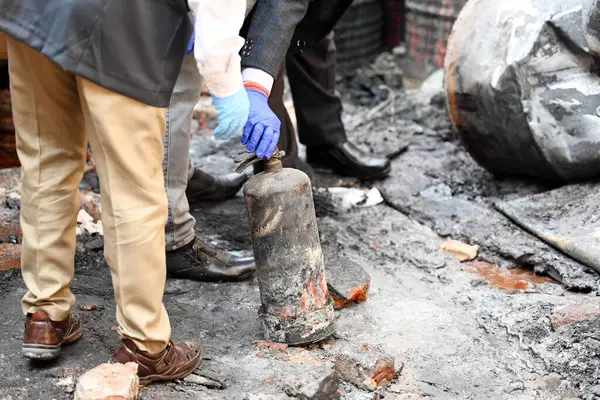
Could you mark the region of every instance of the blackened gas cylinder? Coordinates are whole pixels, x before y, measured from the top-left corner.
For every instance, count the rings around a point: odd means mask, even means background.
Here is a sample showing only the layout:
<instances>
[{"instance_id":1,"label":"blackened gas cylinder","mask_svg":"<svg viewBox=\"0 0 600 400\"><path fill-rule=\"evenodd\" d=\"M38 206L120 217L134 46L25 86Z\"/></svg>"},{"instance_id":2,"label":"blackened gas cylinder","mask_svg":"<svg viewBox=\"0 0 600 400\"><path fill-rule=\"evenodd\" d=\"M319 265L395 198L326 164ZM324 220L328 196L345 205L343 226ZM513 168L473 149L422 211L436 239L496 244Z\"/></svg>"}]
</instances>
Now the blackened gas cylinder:
<instances>
[{"instance_id":1,"label":"blackened gas cylinder","mask_svg":"<svg viewBox=\"0 0 600 400\"><path fill-rule=\"evenodd\" d=\"M276 152L272 158L265 162L265 171L254 176L245 184L244 193L247 208L261 299L259 314L266 339L291 345L302 345L318 342L330 336L335 329L333 303L329 295L312 194L312 189L309 177L298 169L282 168L280 158L282 153Z\"/></svg>"}]
</instances>

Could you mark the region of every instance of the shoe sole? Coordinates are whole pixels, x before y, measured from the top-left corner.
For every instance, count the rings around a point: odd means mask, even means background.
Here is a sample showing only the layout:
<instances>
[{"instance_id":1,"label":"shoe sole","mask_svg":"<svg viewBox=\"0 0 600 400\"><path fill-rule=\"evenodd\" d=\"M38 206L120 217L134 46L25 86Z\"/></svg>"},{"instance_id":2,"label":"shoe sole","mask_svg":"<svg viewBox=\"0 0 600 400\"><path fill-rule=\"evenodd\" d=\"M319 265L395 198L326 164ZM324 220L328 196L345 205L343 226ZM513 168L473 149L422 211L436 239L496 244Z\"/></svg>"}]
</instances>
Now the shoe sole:
<instances>
[{"instance_id":1,"label":"shoe sole","mask_svg":"<svg viewBox=\"0 0 600 400\"><path fill-rule=\"evenodd\" d=\"M182 372L178 374L169 376L155 375L148 376L139 378L140 385L148 385L154 382L171 381L185 378L191 374L197 369L201 362L202 358L200 352L194 366L190 369Z\"/></svg>"},{"instance_id":2,"label":"shoe sole","mask_svg":"<svg viewBox=\"0 0 600 400\"><path fill-rule=\"evenodd\" d=\"M73 336L65 338L61 344L57 345L26 344L23 344L22 349L22 355L26 358L34 360L46 361L55 359L60 356L62 346L68 345L73 343L77 341L81 338L83 333L81 329L75 332Z\"/></svg>"},{"instance_id":3,"label":"shoe sole","mask_svg":"<svg viewBox=\"0 0 600 400\"><path fill-rule=\"evenodd\" d=\"M235 277L230 277L219 279L213 279L206 277L191 277L183 273L175 273L167 272L167 279L178 279L189 280L199 282L219 283L238 282L249 280L255 273L254 270L239 276Z\"/></svg>"},{"instance_id":4,"label":"shoe sole","mask_svg":"<svg viewBox=\"0 0 600 400\"><path fill-rule=\"evenodd\" d=\"M362 173L357 171L350 168L346 168L338 167L329 163L325 162L312 160L310 161L306 161L315 168L329 170L341 176L357 178L358 179L368 181L376 181L384 179L390 174L391 170L391 166L389 166L383 170L371 173Z\"/></svg>"},{"instance_id":5,"label":"shoe sole","mask_svg":"<svg viewBox=\"0 0 600 400\"><path fill-rule=\"evenodd\" d=\"M239 282L247 280L254 276L255 272L254 270L242 275L241 275L237 277L233 277L229 280L225 280L217 281L218 282L224 283L229 282Z\"/></svg>"}]
</instances>

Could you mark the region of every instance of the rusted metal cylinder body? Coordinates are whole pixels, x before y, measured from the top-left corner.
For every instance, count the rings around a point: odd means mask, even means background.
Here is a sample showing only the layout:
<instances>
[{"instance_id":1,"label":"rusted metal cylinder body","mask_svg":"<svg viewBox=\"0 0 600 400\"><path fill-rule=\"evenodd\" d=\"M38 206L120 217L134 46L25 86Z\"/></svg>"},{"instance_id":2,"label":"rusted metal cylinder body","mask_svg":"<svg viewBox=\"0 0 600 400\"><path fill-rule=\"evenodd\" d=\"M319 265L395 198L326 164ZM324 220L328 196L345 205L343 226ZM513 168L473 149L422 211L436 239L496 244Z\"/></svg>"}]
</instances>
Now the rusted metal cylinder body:
<instances>
[{"instance_id":1,"label":"rusted metal cylinder body","mask_svg":"<svg viewBox=\"0 0 600 400\"><path fill-rule=\"evenodd\" d=\"M452 121L463 143L474 159L491 172L499 176L523 176L558 183L590 178L600 175L600 121L597 108L600 104L600 64L584 49L576 44L583 36L581 0L470 0L460 13L449 40L445 62L445 87L448 107Z\"/></svg>"},{"instance_id":2,"label":"rusted metal cylinder body","mask_svg":"<svg viewBox=\"0 0 600 400\"><path fill-rule=\"evenodd\" d=\"M245 185L244 192L248 215L261 298L260 318L267 339L292 345L298 345L314 343L329 337L335 329L333 305L328 291L310 181L307 175L298 170L285 168L267 163L265 171L252 177Z\"/></svg>"}]
</instances>

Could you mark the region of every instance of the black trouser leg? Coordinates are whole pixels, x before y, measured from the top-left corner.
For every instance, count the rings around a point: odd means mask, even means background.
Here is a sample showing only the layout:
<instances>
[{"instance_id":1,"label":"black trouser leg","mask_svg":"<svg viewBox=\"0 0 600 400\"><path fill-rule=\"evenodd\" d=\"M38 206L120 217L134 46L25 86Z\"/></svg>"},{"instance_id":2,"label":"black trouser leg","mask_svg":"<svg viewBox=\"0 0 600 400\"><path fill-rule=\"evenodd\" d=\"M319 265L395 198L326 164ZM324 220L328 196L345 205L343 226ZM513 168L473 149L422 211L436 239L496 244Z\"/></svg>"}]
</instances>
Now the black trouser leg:
<instances>
[{"instance_id":1,"label":"black trouser leg","mask_svg":"<svg viewBox=\"0 0 600 400\"><path fill-rule=\"evenodd\" d=\"M280 137L278 144L279 149L285 151L286 155L283 161L283 167L296 168L295 162L298 158L298 150L294 127L290 115L285 107L283 98L285 66L282 62L281 68L274 82L270 95L268 103L271 109L281 122ZM254 164L254 172L257 173L263 171L263 163Z\"/></svg>"},{"instance_id":2,"label":"black trouser leg","mask_svg":"<svg viewBox=\"0 0 600 400\"><path fill-rule=\"evenodd\" d=\"M295 108L299 139L302 144L313 147L335 145L345 141L347 137L341 120L342 108L341 100L335 93L336 67L335 47L332 35L311 48L307 48L301 53L290 55L286 57L286 68Z\"/></svg>"}]
</instances>

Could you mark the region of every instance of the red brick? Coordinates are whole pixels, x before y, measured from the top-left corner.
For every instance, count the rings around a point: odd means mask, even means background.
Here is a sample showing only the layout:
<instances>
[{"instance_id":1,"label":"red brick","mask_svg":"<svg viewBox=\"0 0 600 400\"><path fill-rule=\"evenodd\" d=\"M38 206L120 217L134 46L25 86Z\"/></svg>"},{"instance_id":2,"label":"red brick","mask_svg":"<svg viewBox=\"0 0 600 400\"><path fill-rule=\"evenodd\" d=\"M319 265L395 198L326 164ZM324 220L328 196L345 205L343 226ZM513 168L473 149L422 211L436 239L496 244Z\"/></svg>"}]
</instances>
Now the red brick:
<instances>
[{"instance_id":1,"label":"red brick","mask_svg":"<svg viewBox=\"0 0 600 400\"><path fill-rule=\"evenodd\" d=\"M13 269L20 269L21 251L21 244L8 244L4 243L0 245L0 271L7 271Z\"/></svg>"},{"instance_id":2,"label":"red brick","mask_svg":"<svg viewBox=\"0 0 600 400\"><path fill-rule=\"evenodd\" d=\"M584 303L567 306L556 311L551 317L551 322L554 329L575 324L589 321L591 322L600 318L600 300L589 299Z\"/></svg>"},{"instance_id":3,"label":"red brick","mask_svg":"<svg viewBox=\"0 0 600 400\"><path fill-rule=\"evenodd\" d=\"M0 221L0 239L5 243L0 243L0 270L3 271L20 268L21 250L21 244L8 243L9 237L14 235L20 243L22 239L22 232L19 227L18 218L18 214L11 216L2 215L1 217L7 217L6 221Z\"/></svg>"},{"instance_id":4,"label":"red brick","mask_svg":"<svg viewBox=\"0 0 600 400\"><path fill-rule=\"evenodd\" d=\"M75 396L75 400L133 400L137 399L139 392L139 380L137 374L138 365L134 363L129 363L125 364L103 364L87 372L79 378L76 388Z\"/></svg>"},{"instance_id":5,"label":"red brick","mask_svg":"<svg viewBox=\"0 0 600 400\"><path fill-rule=\"evenodd\" d=\"M378 389L387 387L396 377L401 371L404 365L400 362L397 362L393 357L376 347L365 345L358 346L349 342L342 341L334 346L335 360L334 366L341 379L350 383L359 388L370 391L374 391Z\"/></svg>"}]
</instances>

